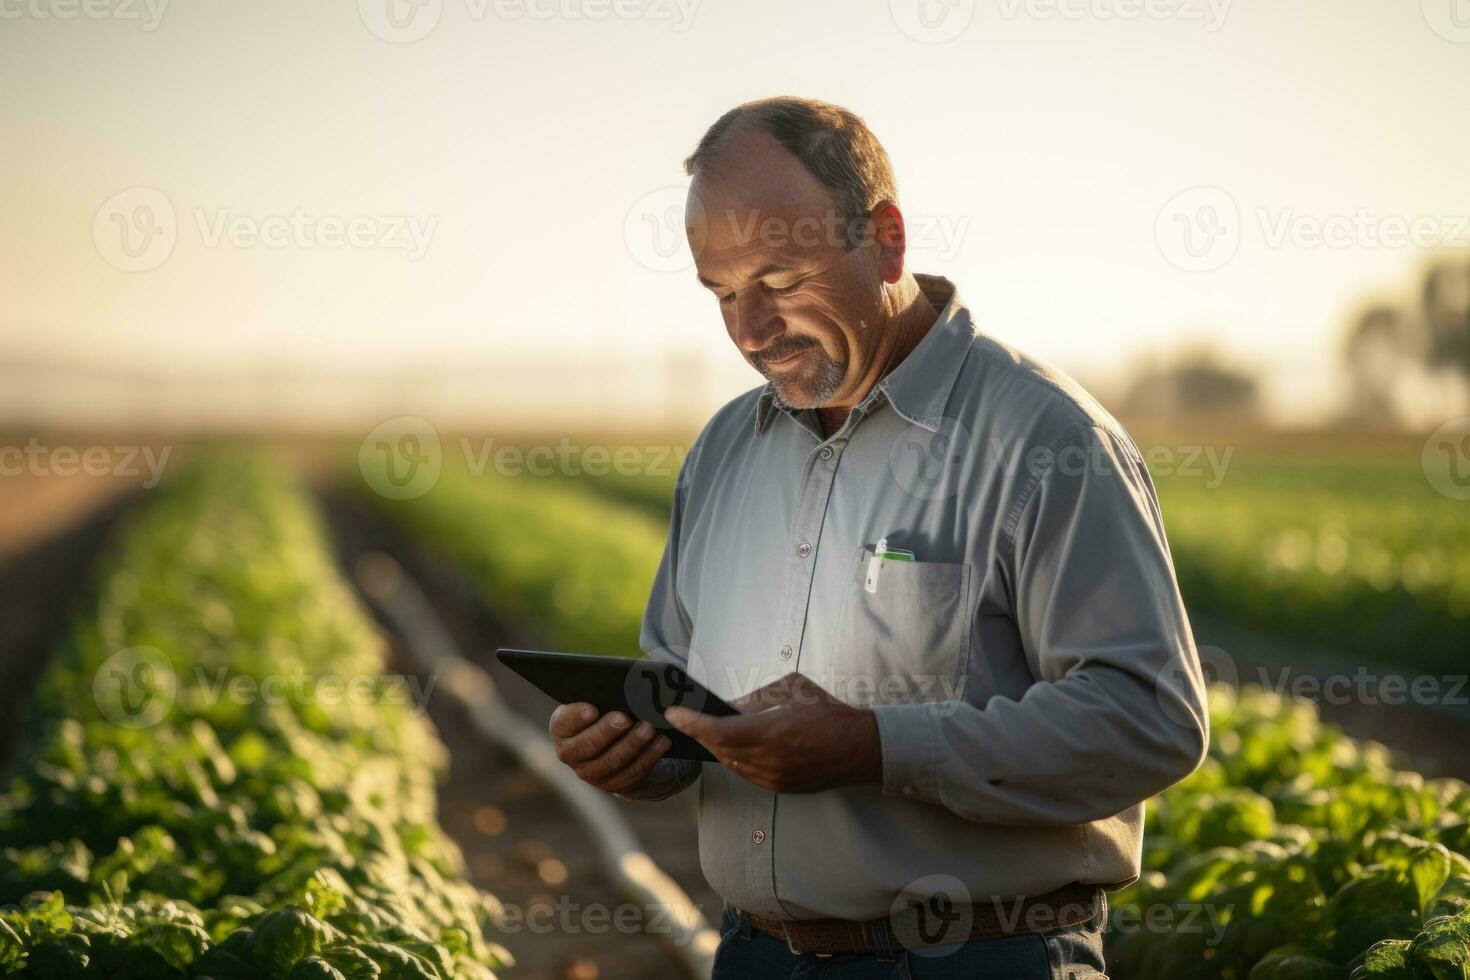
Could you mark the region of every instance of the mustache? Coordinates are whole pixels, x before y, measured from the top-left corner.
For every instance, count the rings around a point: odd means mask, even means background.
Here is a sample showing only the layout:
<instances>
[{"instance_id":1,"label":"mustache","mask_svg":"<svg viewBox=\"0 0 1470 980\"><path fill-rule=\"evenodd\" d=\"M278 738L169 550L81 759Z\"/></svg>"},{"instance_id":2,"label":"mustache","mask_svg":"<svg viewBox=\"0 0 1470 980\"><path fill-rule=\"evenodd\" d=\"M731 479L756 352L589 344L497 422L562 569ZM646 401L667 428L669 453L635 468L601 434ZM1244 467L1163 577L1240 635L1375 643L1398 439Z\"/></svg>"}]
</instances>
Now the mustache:
<instances>
[{"instance_id":1,"label":"mustache","mask_svg":"<svg viewBox=\"0 0 1470 980\"><path fill-rule=\"evenodd\" d=\"M793 339L776 342L761 351L751 354L751 358L759 369L765 370L769 362L782 360L798 353L815 348L819 348L820 344L814 340L797 340Z\"/></svg>"}]
</instances>

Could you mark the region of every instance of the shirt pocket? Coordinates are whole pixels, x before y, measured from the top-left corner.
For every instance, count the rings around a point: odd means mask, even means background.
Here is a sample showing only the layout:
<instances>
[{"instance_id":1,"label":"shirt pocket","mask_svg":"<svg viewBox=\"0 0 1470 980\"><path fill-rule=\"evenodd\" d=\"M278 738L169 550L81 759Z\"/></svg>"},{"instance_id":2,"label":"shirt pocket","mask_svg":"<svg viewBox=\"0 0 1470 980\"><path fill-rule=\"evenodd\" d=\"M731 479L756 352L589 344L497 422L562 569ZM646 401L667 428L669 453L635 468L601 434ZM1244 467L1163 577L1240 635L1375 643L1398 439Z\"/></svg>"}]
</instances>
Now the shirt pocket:
<instances>
[{"instance_id":1,"label":"shirt pocket","mask_svg":"<svg viewBox=\"0 0 1470 980\"><path fill-rule=\"evenodd\" d=\"M832 662L837 696L856 706L960 700L969 663L972 567L969 563L883 560L875 591L869 592L865 585L873 548L864 545L858 552L836 628Z\"/></svg>"}]
</instances>

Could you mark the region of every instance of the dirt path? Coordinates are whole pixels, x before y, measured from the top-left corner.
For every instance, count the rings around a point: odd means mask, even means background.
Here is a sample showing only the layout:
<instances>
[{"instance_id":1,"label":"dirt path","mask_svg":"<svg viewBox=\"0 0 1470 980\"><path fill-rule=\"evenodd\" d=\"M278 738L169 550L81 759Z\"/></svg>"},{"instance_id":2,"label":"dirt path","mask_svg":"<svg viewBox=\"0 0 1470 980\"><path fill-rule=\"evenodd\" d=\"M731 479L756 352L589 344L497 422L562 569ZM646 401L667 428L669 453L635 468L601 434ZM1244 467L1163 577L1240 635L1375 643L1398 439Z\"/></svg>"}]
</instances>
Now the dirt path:
<instances>
[{"instance_id":1,"label":"dirt path","mask_svg":"<svg viewBox=\"0 0 1470 980\"><path fill-rule=\"evenodd\" d=\"M133 454L133 449L106 457L126 472L99 471L87 472L75 461L75 455L88 450L106 448L99 441L82 438L63 438L57 445L45 444L48 449L70 449L74 455L67 458L64 472L28 472L22 454L26 447L18 440L0 439L0 451L5 451L3 472L0 476L0 562L5 562L57 535L65 535L77 524L118 498L146 492L145 485L153 474L143 460L152 459L157 466L160 455L169 467L183 456L175 447L148 443L148 458Z\"/></svg>"},{"instance_id":2,"label":"dirt path","mask_svg":"<svg viewBox=\"0 0 1470 980\"><path fill-rule=\"evenodd\" d=\"M440 795L441 823L466 852L474 881L508 905L524 925L497 938L518 958L515 976L533 978L674 978L684 976L651 934L662 928L656 912L626 904L597 864L595 851L580 824L546 787L476 735L448 698L430 698L430 716L451 751L451 773ZM340 497L328 495L325 507L346 569L369 551L386 551L420 582L465 655L490 672L508 703L540 725L555 705L492 660L495 647L535 641L489 620L471 583L451 570L435 564L370 515ZM687 892L709 920L718 921L721 900L708 887L699 866L693 792L660 804L619 804L653 859Z\"/></svg>"},{"instance_id":3,"label":"dirt path","mask_svg":"<svg viewBox=\"0 0 1470 980\"><path fill-rule=\"evenodd\" d=\"M136 496L115 485L108 494L81 490L67 495L65 503L49 501L34 523L46 525L44 534L28 533L29 544L8 547L0 563L0 768L8 763L24 724L27 705L36 682L93 579L95 560L111 530ZM6 515L8 525L24 526L26 510L10 510ZM62 530L49 524L65 512L69 523ZM20 500L6 492L6 506L20 506Z\"/></svg>"}]
</instances>

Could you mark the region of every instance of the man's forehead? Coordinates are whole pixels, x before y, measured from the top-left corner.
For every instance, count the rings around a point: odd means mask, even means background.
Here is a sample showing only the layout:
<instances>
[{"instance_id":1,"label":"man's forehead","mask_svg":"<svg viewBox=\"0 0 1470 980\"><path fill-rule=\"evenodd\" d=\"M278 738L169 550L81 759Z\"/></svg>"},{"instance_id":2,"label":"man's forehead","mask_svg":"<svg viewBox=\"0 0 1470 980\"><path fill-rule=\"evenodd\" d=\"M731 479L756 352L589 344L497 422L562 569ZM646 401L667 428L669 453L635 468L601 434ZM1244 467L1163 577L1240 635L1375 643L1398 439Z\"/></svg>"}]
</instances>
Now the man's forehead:
<instances>
[{"instance_id":1,"label":"man's forehead","mask_svg":"<svg viewBox=\"0 0 1470 980\"><path fill-rule=\"evenodd\" d=\"M758 278L757 267L797 268L820 260L831 252L844 250L845 222L829 201L795 201L787 194L757 201L741 195L702 195L691 193L687 217L687 229L690 245L699 264L729 275Z\"/></svg>"},{"instance_id":2,"label":"man's forehead","mask_svg":"<svg viewBox=\"0 0 1470 980\"><path fill-rule=\"evenodd\" d=\"M791 268L812 263L816 256L841 245L840 215L835 205L835 195L812 175L799 160L766 133L746 133L724 146L713 168L696 176L691 184L686 209L686 229L699 266L708 268L714 281L727 281L724 277L757 278L768 268Z\"/></svg>"},{"instance_id":3,"label":"man's forehead","mask_svg":"<svg viewBox=\"0 0 1470 980\"><path fill-rule=\"evenodd\" d=\"M696 255L696 270L699 280L707 285L736 285L743 281L759 279L771 274L802 269L816 261L811 251L795 248L788 242L769 242L758 239L750 242L728 242L712 243Z\"/></svg>"}]
</instances>

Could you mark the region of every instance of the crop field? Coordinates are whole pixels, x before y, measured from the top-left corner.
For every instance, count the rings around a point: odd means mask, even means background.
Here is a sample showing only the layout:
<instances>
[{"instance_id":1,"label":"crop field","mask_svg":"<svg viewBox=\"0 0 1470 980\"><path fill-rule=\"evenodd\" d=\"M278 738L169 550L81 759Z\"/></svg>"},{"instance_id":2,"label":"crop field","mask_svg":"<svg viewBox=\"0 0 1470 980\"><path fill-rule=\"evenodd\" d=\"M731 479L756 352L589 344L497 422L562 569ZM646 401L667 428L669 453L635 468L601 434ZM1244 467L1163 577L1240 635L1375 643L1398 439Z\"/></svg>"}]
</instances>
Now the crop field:
<instances>
[{"instance_id":1,"label":"crop field","mask_svg":"<svg viewBox=\"0 0 1470 980\"><path fill-rule=\"evenodd\" d=\"M424 720L384 693L382 643L335 570L308 498L271 464L214 459L196 464L122 529L35 695L27 729L0 796L0 975L41 978L97 977L328 980L335 978L491 978L502 957L481 931L495 902L462 881L460 855L436 824L435 773L444 752ZM327 696L327 678L368 683L358 697Z\"/></svg>"},{"instance_id":2,"label":"crop field","mask_svg":"<svg viewBox=\"0 0 1470 980\"><path fill-rule=\"evenodd\" d=\"M289 471L264 456L208 453L130 511L114 535L31 700L25 733L0 785L0 976L314 980L515 976L495 936L498 902L467 882L458 847L439 829L435 792L446 751L422 716L385 693L385 644L337 569L316 506ZM1212 746L1201 770L1148 803L1143 878L1111 896L1110 975L1126 979L1465 978L1470 965L1470 788L1455 779L1425 779L1383 745L1348 737L1307 703L1252 688L1211 690ZM1456 504L1432 493L1408 448L1241 446L1217 482L1178 472L1156 477L1190 609L1341 651L1345 656L1433 668L1466 648L1467 531ZM664 541L673 476L483 477L448 463L432 490L409 501L374 494L353 471L344 481L365 513L472 583L488 613L549 647L634 656L642 610ZM371 678L368 698L327 698L310 678ZM281 697L232 696L240 688L258 695L284 680Z\"/></svg>"},{"instance_id":3,"label":"crop field","mask_svg":"<svg viewBox=\"0 0 1470 980\"><path fill-rule=\"evenodd\" d=\"M1417 441L1366 453L1354 447L1243 447L1223 482L1213 490L1197 479L1160 477L1159 490L1182 587L1190 608L1261 630L1339 651L1361 662L1410 666L1427 670L1461 672L1470 642L1470 525L1463 502L1438 494L1424 476Z\"/></svg>"},{"instance_id":4,"label":"crop field","mask_svg":"<svg viewBox=\"0 0 1470 980\"><path fill-rule=\"evenodd\" d=\"M1320 720L1314 705L1255 689L1212 689L1213 740L1203 768L1149 803L1144 877L1112 898L1111 972L1122 978L1423 978L1464 976L1470 952L1470 790L1458 780L1428 780L1402 767L1382 744L1355 740ZM592 479L477 477L450 468L431 492L415 501L396 502L365 495L383 516L414 534L428 551L465 566L498 609L542 625L547 641L587 640L579 648L610 653L631 653L631 647L610 648L606 636L636 637L641 607L662 542L671 478L611 477ZM1363 535L1390 556L1397 578L1359 581L1356 564L1306 563L1278 570L1306 590L1317 577L1339 581L1335 587L1317 586L1346 615L1352 602L1447 602L1453 591L1447 579L1433 589L1403 578L1429 520L1450 529L1449 510L1420 499L1408 468L1395 466L1380 484L1361 472L1335 476L1306 494L1309 464L1262 456L1240 463L1239 483L1220 485L1260 501L1275 499L1277 510L1242 503L1231 512L1256 535L1241 530L1224 537L1245 569L1278 546L1264 530L1289 517L1303 534ZM1176 554L1208 536L1211 499L1171 479L1159 480L1177 539ZM1360 479L1396 502L1395 519L1374 521L1349 490ZM550 567L580 567L573 593L552 588ZM1280 591L1280 583L1256 580L1256 596ZM1444 605L1438 622L1464 624Z\"/></svg>"}]
</instances>

